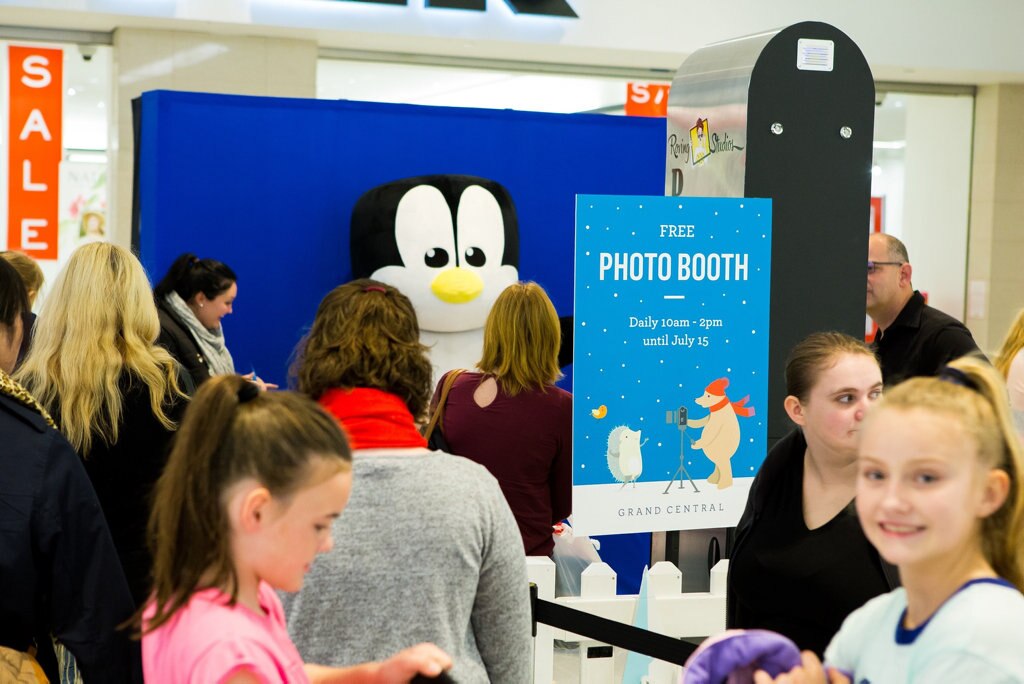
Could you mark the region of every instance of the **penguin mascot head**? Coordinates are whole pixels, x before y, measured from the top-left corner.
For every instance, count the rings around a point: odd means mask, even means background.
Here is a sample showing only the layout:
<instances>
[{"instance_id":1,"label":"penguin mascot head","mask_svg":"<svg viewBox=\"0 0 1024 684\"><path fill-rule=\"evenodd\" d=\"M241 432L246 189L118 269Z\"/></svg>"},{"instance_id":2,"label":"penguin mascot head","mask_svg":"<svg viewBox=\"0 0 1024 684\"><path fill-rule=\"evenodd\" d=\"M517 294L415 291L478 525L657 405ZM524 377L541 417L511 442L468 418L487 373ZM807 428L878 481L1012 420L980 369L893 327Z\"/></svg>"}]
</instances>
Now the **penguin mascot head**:
<instances>
[{"instance_id":1,"label":"penguin mascot head","mask_svg":"<svg viewBox=\"0 0 1024 684\"><path fill-rule=\"evenodd\" d=\"M427 175L398 180L373 188L362 195L353 209L350 232L350 248L353 276L358 278L368 277L395 286L407 296L415 307L421 330L447 333L471 330L483 327L492 304L504 289L518 280L519 239L515 209L508 191L496 181L470 175Z\"/></svg>"}]
</instances>

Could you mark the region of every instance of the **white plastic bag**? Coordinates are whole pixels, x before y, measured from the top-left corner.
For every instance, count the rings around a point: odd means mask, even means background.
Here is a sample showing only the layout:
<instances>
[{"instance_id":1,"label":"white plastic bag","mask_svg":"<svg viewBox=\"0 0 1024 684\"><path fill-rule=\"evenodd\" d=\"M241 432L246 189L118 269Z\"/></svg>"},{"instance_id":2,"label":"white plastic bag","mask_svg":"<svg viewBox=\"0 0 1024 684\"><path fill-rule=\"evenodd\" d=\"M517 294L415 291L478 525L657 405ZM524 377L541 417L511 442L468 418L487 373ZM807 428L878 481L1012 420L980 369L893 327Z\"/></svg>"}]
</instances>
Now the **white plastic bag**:
<instances>
[{"instance_id":1,"label":"white plastic bag","mask_svg":"<svg viewBox=\"0 0 1024 684\"><path fill-rule=\"evenodd\" d=\"M554 526L553 532L554 546L552 558L556 566L555 587L555 596L579 596L581 588L581 574L590 564L601 560L597 550L599 543L585 536L575 536L571 526L565 522Z\"/></svg>"}]
</instances>

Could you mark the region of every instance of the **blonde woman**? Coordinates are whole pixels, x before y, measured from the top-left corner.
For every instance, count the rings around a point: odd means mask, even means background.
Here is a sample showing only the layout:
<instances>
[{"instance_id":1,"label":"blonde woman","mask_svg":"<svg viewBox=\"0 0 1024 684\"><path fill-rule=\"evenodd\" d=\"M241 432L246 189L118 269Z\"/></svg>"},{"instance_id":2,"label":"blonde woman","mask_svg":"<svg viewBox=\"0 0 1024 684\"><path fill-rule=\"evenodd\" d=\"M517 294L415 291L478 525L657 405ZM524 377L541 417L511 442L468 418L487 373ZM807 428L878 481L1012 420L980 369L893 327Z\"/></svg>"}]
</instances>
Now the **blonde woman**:
<instances>
[{"instance_id":1,"label":"blonde woman","mask_svg":"<svg viewBox=\"0 0 1024 684\"><path fill-rule=\"evenodd\" d=\"M1020 648L1020 635L1024 630L1024 551L1020 541L1024 528L1024 491L1020 480L1024 465L1024 447L1013 430L1006 399L1006 389L995 370L983 360L964 356L940 370L937 377L915 377L889 390L864 420L857 450L855 507L863 533L882 558L897 567L903 587L872 599L848 616L825 651L825 668L813 654L805 653L802 666L773 680L763 672L754 674L755 683L904 682L910 684L941 682L1024 682L1024 653ZM804 566L800 578L809 585L819 578ZM818 608L801 594L808 615ZM806 555L829 553L818 545ZM777 548L776 557L790 549Z\"/></svg>"},{"instance_id":2,"label":"blonde woman","mask_svg":"<svg viewBox=\"0 0 1024 684\"><path fill-rule=\"evenodd\" d=\"M154 345L159 331L158 316L146 275L137 258L124 248L98 241L78 248L59 275L39 315L33 346L16 376L53 416L58 427L82 458L103 509L136 603L141 604L148 596L151 561L144 542L150 492L162 470L184 400L177 383L177 366L166 350Z\"/></svg>"},{"instance_id":3,"label":"blonde woman","mask_svg":"<svg viewBox=\"0 0 1024 684\"><path fill-rule=\"evenodd\" d=\"M571 395L553 384L561 377L558 362L561 329L556 311L543 288L534 282L509 285L499 296L486 319L483 352L477 371L458 375L447 398L441 429L451 452L483 464L498 481L516 519L527 555L550 555L553 549L552 526L571 514ZM445 379L441 378L434 399L435 404Z\"/></svg>"},{"instance_id":4,"label":"blonde woman","mask_svg":"<svg viewBox=\"0 0 1024 684\"><path fill-rule=\"evenodd\" d=\"M1012 408L1017 412L1024 412L1024 309L1020 310L1010 328L995 361L995 367L1006 380Z\"/></svg>"}]
</instances>

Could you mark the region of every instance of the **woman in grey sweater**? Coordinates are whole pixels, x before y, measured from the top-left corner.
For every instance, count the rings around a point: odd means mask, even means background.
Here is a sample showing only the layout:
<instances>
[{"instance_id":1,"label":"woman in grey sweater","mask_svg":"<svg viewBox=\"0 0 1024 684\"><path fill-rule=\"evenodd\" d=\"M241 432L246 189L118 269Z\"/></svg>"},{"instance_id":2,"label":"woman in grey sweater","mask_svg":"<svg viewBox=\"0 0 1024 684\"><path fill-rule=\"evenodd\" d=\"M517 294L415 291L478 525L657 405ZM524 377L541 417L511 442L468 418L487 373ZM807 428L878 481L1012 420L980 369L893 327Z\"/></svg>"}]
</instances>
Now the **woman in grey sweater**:
<instances>
[{"instance_id":1,"label":"woman in grey sweater","mask_svg":"<svg viewBox=\"0 0 1024 684\"><path fill-rule=\"evenodd\" d=\"M416 317L409 300L396 289L367 279L340 286L324 297L295 367L299 389L316 399L341 422L353 446L354 486L346 513L334 523L334 548L316 560L300 593L283 597L289 633L305 660L339 666L371 660L423 641L433 642L453 657L452 677L461 684L480 682L523 683L531 681L531 634L525 558L518 528L496 480L481 466L466 459L429 450L416 425L424 418L430 396L431 366L419 338Z\"/></svg>"}]
</instances>

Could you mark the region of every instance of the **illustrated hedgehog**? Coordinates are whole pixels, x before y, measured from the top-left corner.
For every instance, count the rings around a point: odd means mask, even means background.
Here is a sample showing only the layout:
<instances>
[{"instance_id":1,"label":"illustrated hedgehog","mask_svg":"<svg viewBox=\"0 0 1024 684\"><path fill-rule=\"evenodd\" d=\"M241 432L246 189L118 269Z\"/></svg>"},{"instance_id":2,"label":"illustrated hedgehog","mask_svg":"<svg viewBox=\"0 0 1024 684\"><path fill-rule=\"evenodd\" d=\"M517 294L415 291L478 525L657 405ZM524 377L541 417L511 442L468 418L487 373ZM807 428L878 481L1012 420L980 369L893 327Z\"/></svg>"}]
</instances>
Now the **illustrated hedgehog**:
<instances>
[{"instance_id":1,"label":"illustrated hedgehog","mask_svg":"<svg viewBox=\"0 0 1024 684\"><path fill-rule=\"evenodd\" d=\"M612 429L608 436L607 455L607 461L609 469L614 478L625 485L636 481L642 473L643 467L641 452L641 448L646 441L641 442L641 431L631 430L628 426L622 425Z\"/></svg>"}]
</instances>

